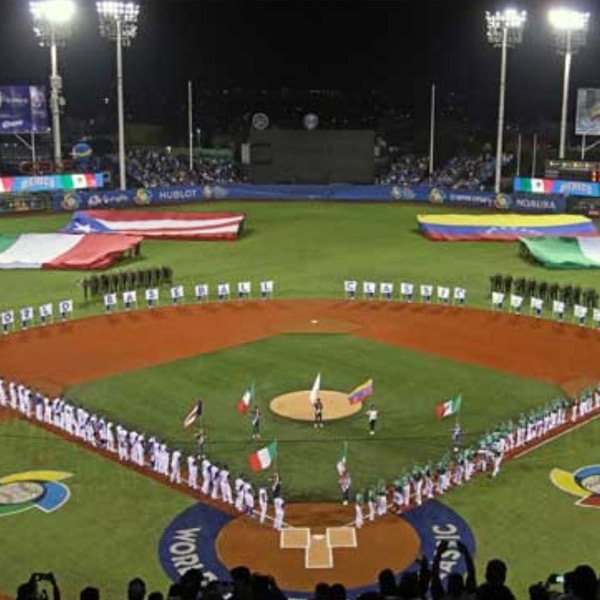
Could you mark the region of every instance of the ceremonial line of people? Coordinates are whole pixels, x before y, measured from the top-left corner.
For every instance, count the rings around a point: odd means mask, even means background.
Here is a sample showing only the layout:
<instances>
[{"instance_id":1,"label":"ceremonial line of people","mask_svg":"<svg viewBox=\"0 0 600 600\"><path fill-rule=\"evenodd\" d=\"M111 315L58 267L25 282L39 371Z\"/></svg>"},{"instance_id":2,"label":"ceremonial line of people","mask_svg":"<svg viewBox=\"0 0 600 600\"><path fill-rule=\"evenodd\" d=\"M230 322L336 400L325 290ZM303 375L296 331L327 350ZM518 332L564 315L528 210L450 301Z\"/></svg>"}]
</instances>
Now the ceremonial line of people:
<instances>
[{"instance_id":1,"label":"ceremonial line of people","mask_svg":"<svg viewBox=\"0 0 600 600\"><path fill-rule=\"evenodd\" d=\"M214 500L219 500L250 516L257 515L261 524L266 523L270 496L273 503L273 527L279 531L284 525L285 503L281 494L281 481L277 473L273 473L268 486L264 484L257 489L258 510L255 510L255 491L252 483L240 474L233 480L226 464L213 463L203 454L186 456L186 480L182 471L183 455L179 449L170 450L165 442L152 435L147 441L144 435L98 416L60 396L52 399L23 384L10 381L7 386L0 376L0 408L12 409L27 418L58 429L83 442L117 455L120 461L133 463L163 476L172 484L184 485ZM553 435L559 428L573 425L600 410L600 386L572 400L561 399L522 414L516 424L510 421L481 437L476 448L461 448L462 431L458 423L453 430L453 447L435 466L430 462L423 467L418 466L394 480L392 486L387 486L384 480L355 494L355 525L359 528L390 511L399 514L470 480L475 474L490 472L492 477L496 477L505 458ZM344 505L349 503L351 480L345 462L337 464ZM203 484L199 485L199 465Z\"/></svg>"},{"instance_id":2,"label":"ceremonial line of people","mask_svg":"<svg viewBox=\"0 0 600 600\"><path fill-rule=\"evenodd\" d=\"M4 379L0 376L0 408L13 409L27 418L59 429L67 434L92 446L117 455L120 461L132 463L143 468L149 468L156 473L164 476L170 483L178 485L185 484L191 489L215 500L219 500L234 507L238 512L257 516L263 525L268 517L269 494L273 504L273 527L279 530L283 527L285 504L281 494L281 482L277 473L273 474L269 482L270 491L265 484L258 487L257 493L258 511L255 510L255 491L253 485L240 474L233 480L226 464L212 463L204 454L200 455L191 454L186 457L186 473L182 474L183 455L179 449L170 450L165 442L152 435L147 441L143 433L127 429L100 416L96 415L60 396L52 399L36 390L12 381L5 385ZM199 466L201 471L202 485L199 484Z\"/></svg>"},{"instance_id":3,"label":"ceremonial line of people","mask_svg":"<svg viewBox=\"0 0 600 600\"><path fill-rule=\"evenodd\" d=\"M529 445L539 443L553 436L559 428L572 426L600 410L600 385L594 390L588 390L579 398L571 400L561 399L521 414L516 424L510 421L481 437L476 448L461 448L462 431L459 424L454 427L452 451L446 453L436 465L428 463L423 467L415 466L412 470L395 479L392 486L387 486L383 480L365 490L360 490L355 496L355 526L361 528L367 519L371 522L390 511L399 514L421 504L437 495L442 495L455 486L460 486L469 481L477 473L489 473L493 478L498 475L503 460L526 449ZM339 481L346 504L349 494L348 475L344 465L338 465Z\"/></svg>"}]
</instances>

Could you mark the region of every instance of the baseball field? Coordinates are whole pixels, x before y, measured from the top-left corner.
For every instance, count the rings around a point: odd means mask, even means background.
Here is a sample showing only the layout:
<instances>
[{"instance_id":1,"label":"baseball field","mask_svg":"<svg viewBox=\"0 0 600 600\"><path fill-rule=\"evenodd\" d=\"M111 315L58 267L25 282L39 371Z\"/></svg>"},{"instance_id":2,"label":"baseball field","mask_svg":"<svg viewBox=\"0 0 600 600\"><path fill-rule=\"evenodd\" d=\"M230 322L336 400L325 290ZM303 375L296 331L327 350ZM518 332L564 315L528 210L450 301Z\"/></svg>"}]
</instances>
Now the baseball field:
<instances>
[{"instance_id":1,"label":"baseball field","mask_svg":"<svg viewBox=\"0 0 600 600\"><path fill-rule=\"evenodd\" d=\"M228 243L144 242L140 259L113 268L171 266L175 281L191 292L193 284L274 280L274 299L157 308L104 315L101 300L83 301L82 272L0 271L1 310L74 298L74 321L12 334L0 339L0 374L55 392L59 390L102 415L161 437L185 452L193 450L193 437L181 424L196 398L203 398L208 454L247 474L246 456L264 442L278 440L277 468L282 475L286 501L326 507L339 502L335 463L343 442L348 442L348 465L356 488L391 479L418 463L438 459L450 446L452 422L435 420L434 408L442 399L463 394L461 418L467 444L502 422L600 378L596 357L600 340L596 330L489 311L489 277L497 273L596 288L594 272L566 271L548 272L521 259L515 243L428 242L416 230L416 214L448 211L443 208L390 205L220 202L219 209L245 211L248 223L240 240ZM114 596L122 593L129 578L142 575L150 589L165 589L170 573L164 539L171 523L196 502L191 496L5 413L1 425L0 477L26 470L68 471L69 502L52 514L32 510L0 518L5 568L0 576L0 591L9 594L33 571L54 571L68 597L89 583ZM479 568L495 555L509 562L509 583L521 596L532 583L579 563L594 561L592 538L596 512L582 509L550 483L549 472L556 466L571 472L594 461L588 456L600 425L594 422L505 465L499 479L480 478L440 499L469 527ZM375 378L373 400L380 412L377 435L369 437L364 411L314 430L309 424L275 416L269 409L270 400L284 393L309 389L317 372L322 373L322 388L347 392L369 377ZM467 308L343 299L344 279L424 283L466 288ZM0 233L57 231L68 219L67 215L3 218ZM236 412L236 402L252 382L263 417L261 442L252 442L250 422ZM344 577L340 566L333 570L316 569L315 578ZM221 548L214 560L228 567ZM212 206L191 206L179 210L212 210ZM383 563L373 565L372 582ZM295 582L288 590L305 593Z\"/></svg>"}]
</instances>

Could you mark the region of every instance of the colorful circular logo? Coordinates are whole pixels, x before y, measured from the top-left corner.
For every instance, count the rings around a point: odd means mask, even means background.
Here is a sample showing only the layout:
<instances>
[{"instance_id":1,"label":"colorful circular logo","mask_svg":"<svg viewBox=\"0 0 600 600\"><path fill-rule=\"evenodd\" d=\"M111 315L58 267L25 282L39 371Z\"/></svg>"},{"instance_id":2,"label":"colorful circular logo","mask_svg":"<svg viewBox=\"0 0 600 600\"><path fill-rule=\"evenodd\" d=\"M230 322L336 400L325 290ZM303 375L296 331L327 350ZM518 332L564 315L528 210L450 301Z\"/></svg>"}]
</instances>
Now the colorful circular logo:
<instances>
[{"instance_id":1,"label":"colorful circular logo","mask_svg":"<svg viewBox=\"0 0 600 600\"><path fill-rule=\"evenodd\" d=\"M578 498L575 504L578 506L600 508L600 464L583 466L572 473L558 468L553 469L550 474L550 478L553 484L561 490Z\"/></svg>"},{"instance_id":2,"label":"colorful circular logo","mask_svg":"<svg viewBox=\"0 0 600 600\"><path fill-rule=\"evenodd\" d=\"M34 508L49 513L61 508L68 500L70 496L70 490L62 481L72 476L71 473L56 471L29 471L27 472L17 473L0 478L0 516L8 516Z\"/></svg>"},{"instance_id":3,"label":"colorful circular logo","mask_svg":"<svg viewBox=\"0 0 600 600\"><path fill-rule=\"evenodd\" d=\"M494 208L501 210L505 210L509 209L511 204L510 199L508 196L502 193L498 193L494 199Z\"/></svg>"},{"instance_id":4,"label":"colorful circular logo","mask_svg":"<svg viewBox=\"0 0 600 600\"><path fill-rule=\"evenodd\" d=\"M79 199L75 193L71 192L66 192L63 197L61 204L62 208L66 210L75 210L79 207L80 203Z\"/></svg>"},{"instance_id":5,"label":"colorful circular logo","mask_svg":"<svg viewBox=\"0 0 600 600\"><path fill-rule=\"evenodd\" d=\"M144 188L138 188L135 193L134 202L137 205L146 205L150 204L150 193Z\"/></svg>"},{"instance_id":6,"label":"colorful circular logo","mask_svg":"<svg viewBox=\"0 0 600 600\"><path fill-rule=\"evenodd\" d=\"M429 195L429 202L432 204L443 204L445 199L442 190L435 187L430 190Z\"/></svg>"}]
</instances>

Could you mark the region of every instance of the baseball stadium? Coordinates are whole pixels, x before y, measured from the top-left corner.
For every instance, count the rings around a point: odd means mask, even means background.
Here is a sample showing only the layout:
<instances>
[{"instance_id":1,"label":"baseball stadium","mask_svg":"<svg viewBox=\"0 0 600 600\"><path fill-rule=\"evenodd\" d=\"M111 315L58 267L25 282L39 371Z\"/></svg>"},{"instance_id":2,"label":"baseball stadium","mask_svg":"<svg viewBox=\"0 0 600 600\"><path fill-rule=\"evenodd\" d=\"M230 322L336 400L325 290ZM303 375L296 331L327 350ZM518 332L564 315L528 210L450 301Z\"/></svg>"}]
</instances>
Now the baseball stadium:
<instances>
[{"instance_id":1,"label":"baseball stadium","mask_svg":"<svg viewBox=\"0 0 600 600\"><path fill-rule=\"evenodd\" d=\"M151 2L48 0L9 2L0 11L11 26L27 24L41 71L15 64L0 86L0 447L0 599L40 600L120 598L131 600L442 599L596 599L599 589L596 526L600 507L600 463L594 450L600 433L600 233L600 164L593 137L600 135L600 93L592 76L576 70L577 100L568 107L570 60L599 52L593 14L559 7L529 12L486 6L455 7L457 29L469 21L501 76L489 84L495 98L476 109L493 113L491 125L456 149L467 120L455 121L441 86L427 84L423 115L395 115L402 126L391 129L389 111L350 96L316 92L283 95L199 92L200 76L185 75L181 110L156 141L146 142L134 124L149 115L135 62L151 52L143 28L175 35L182 45L164 43L161 54L183 52L187 28L200 14L190 1L159 7ZM507 68L517 79L519 66L506 58L540 42L525 39L534 20L546 19L565 66L561 122L547 131L506 127L521 106L506 92ZM95 110L65 108L61 75L83 99L93 84L74 84L76 29L97 26L105 57L117 61L115 85ZM392 10L408 21L424 8L408 1ZM52 73L48 90L43 83L48 48ZM123 86L124 76L141 88Z\"/></svg>"}]
</instances>

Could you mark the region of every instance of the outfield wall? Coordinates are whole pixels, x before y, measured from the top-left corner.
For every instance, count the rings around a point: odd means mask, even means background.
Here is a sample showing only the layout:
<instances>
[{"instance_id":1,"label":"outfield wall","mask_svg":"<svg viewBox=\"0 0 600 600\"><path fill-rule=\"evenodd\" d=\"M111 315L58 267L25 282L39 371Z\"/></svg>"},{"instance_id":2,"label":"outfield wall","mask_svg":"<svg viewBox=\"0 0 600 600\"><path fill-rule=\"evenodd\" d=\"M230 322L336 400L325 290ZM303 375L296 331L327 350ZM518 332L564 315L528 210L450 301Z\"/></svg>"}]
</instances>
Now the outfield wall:
<instances>
[{"instance_id":1,"label":"outfield wall","mask_svg":"<svg viewBox=\"0 0 600 600\"><path fill-rule=\"evenodd\" d=\"M53 211L68 211L84 209L192 203L196 202L231 199L236 200L300 200L362 202L412 202L436 205L462 206L514 212L539 213L566 213L566 197L558 195L544 195L525 193L497 193L484 191L466 191L427 186L357 185L297 185L209 184L202 186L180 186L102 191L66 191L53 194L51 206Z\"/></svg>"}]
</instances>

